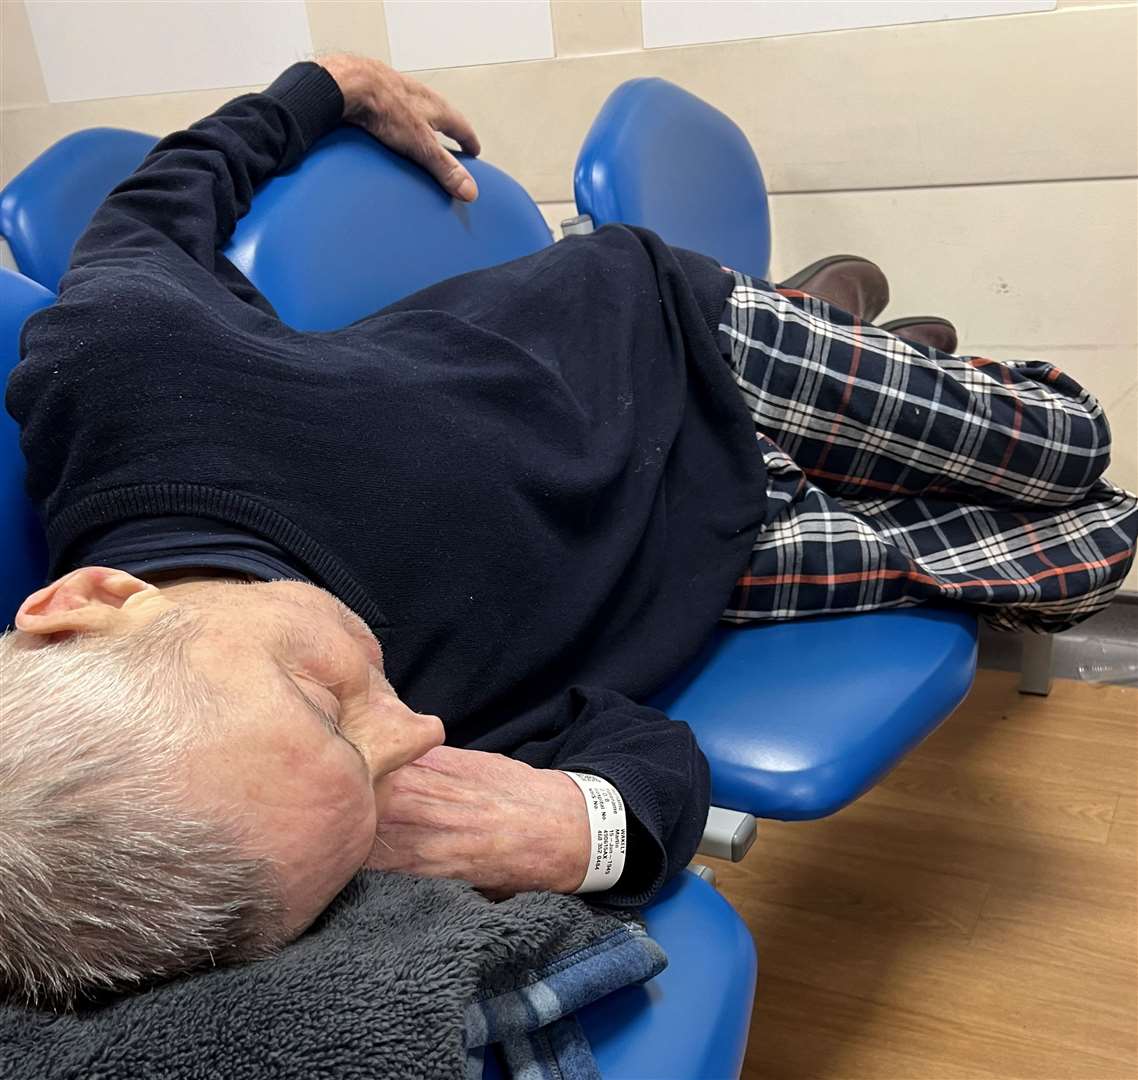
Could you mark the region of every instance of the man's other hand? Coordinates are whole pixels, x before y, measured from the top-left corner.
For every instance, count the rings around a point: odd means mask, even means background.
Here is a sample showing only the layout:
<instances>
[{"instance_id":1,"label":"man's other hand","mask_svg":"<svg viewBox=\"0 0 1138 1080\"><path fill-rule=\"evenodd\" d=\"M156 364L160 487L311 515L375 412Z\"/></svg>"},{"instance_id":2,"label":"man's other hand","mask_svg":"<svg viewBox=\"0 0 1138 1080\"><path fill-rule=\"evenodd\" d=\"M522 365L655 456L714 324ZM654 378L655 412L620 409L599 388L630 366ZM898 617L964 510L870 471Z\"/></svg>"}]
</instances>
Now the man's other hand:
<instances>
[{"instance_id":1,"label":"man's other hand","mask_svg":"<svg viewBox=\"0 0 1138 1080\"><path fill-rule=\"evenodd\" d=\"M332 54L315 60L334 77L344 97L344 121L362 127L384 144L422 166L453 196L469 202L477 198L477 186L468 171L436 140L435 131L451 137L470 155L480 154L480 143L470 123L439 94L416 79L398 72L379 61L349 54Z\"/></svg>"},{"instance_id":2,"label":"man's other hand","mask_svg":"<svg viewBox=\"0 0 1138 1080\"><path fill-rule=\"evenodd\" d=\"M545 889L563 893L573 892L585 878L590 854L590 826L584 799L576 784L562 772L535 768L502 755L440 746L392 774L391 798L379 818L376 842L366 865L370 868L467 880L492 898L504 898L523 891Z\"/></svg>"}]
</instances>

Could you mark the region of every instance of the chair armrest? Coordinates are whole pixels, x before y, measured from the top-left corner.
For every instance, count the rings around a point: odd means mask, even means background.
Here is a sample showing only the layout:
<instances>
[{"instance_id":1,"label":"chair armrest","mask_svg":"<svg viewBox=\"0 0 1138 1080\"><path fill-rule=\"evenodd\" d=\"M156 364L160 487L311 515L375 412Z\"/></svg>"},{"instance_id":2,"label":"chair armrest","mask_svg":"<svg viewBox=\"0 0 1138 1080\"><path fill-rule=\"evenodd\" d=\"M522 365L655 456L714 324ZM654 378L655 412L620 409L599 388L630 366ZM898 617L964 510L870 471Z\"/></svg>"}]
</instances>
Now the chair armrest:
<instances>
[{"instance_id":1,"label":"chair armrest","mask_svg":"<svg viewBox=\"0 0 1138 1080\"><path fill-rule=\"evenodd\" d=\"M587 235L595 231L593 219L587 214L581 214L565 219L561 223L562 237L573 235Z\"/></svg>"},{"instance_id":2,"label":"chair armrest","mask_svg":"<svg viewBox=\"0 0 1138 1080\"><path fill-rule=\"evenodd\" d=\"M698 853L737 862L741 860L753 844L757 833L757 822L753 814L712 806L709 811L708 817Z\"/></svg>"}]
</instances>

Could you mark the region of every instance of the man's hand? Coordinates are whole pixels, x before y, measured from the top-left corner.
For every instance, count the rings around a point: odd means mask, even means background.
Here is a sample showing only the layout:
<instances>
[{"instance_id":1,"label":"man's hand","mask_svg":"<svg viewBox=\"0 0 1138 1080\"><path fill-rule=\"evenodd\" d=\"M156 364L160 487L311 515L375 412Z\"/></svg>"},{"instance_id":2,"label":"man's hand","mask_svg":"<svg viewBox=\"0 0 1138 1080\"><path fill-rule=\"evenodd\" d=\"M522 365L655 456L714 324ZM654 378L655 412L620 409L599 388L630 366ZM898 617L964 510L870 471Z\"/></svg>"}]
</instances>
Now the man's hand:
<instances>
[{"instance_id":1,"label":"man's hand","mask_svg":"<svg viewBox=\"0 0 1138 1080\"><path fill-rule=\"evenodd\" d=\"M467 170L435 138L437 130L457 141L465 152L476 156L480 151L480 143L470 123L438 93L411 77L395 71L381 62L349 54L332 54L315 60L333 76L340 88L345 102L343 121L362 127L384 144L421 165L453 196L468 202L477 198L477 186Z\"/></svg>"},{"instance_id":2,"label":"man's hand","mask_svg":"<svg viewBox=\"0 0 1138 1080\"><path fill-rule=\"evenodd\" d=\"M392 774L391 798L380 816L376 842L366 865L371 868L467 880L492 898L504 898L518 892L545 889L569 894L584 881L590 854L590 827L585 801L578 787L565 773L535 768L501 755L441 746Z\"/></svg>"}]
</instances>

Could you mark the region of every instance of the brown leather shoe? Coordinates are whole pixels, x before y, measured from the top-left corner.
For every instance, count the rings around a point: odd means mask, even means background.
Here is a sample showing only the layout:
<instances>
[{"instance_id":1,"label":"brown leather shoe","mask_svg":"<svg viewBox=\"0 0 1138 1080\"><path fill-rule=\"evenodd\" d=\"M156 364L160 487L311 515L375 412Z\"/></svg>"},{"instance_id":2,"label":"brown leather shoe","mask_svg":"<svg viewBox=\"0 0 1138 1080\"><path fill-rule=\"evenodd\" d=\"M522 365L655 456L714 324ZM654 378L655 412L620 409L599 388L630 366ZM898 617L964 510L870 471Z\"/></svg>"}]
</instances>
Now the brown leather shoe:
<instances>
[{"instance_id":1,"label":"brown leather shoe","mask_svg":"<svg viewBox=\"0 0 1138 1080\"><path fill-rule=\"evenodd\" d=\"M956 329L952 323L945 319L932 316L922 316L897 319L881 324L880 328L908 341L933 348L946 353L955 353L958 345L958 337Z\"/></svg>"},{"instance_id":2,"label":"brown leather shoe","mask_svg":"<svg viewBox=\"0 0 1138 1080\"><path fill-rule=\"evenodd\" d=\"M832 255L811 264L778 285L778 287L801 291L823 300L868 322L872 323L889 301L889 287L885 275L877 265L864 258L850 255Z\"/></svg>"}]
</instances>

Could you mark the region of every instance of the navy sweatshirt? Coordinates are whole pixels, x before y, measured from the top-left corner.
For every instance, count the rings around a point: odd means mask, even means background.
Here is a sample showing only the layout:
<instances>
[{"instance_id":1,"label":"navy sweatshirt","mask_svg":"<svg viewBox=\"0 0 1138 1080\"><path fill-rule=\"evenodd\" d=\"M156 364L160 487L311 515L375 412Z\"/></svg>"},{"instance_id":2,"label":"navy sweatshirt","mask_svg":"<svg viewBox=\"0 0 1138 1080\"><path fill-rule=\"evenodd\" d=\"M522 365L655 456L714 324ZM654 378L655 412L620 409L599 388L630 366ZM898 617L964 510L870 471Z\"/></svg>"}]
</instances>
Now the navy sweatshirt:
<instances>
[{"instance_id":1,"label":"navy sweatshirt","mask_svg":"<svg viewBox=\"0 0 1138 1080\"><path fill-rule=\"evenodd\" d=\"M289 69L263 93L241 96L190 128L161 140L139 169L109 196L76 246L58 303L29 318L5 401L22 430L29 493L43 514L53 575L64 571L91 532L134 519L180 514L213 519L263 538L363 617L383 642L389 679L410 707L442 716L452 745L510 754L535 766L596 772L617 785L631 814L629 867L608 900L642 904L692 857L709 801L707 766L688 728L638 703L694 656L717 621L763 516L765 476L749 416L717 346L716 328L733 280L710 258L670 248L650 233L616 226L556 244L529 257L439 283L336 332L306 333L289 328L220 252L260 182L295 164L343 112L339 87L321 67L307 62Z\"/></svg>"}]
</instances>

